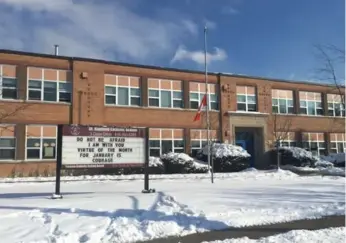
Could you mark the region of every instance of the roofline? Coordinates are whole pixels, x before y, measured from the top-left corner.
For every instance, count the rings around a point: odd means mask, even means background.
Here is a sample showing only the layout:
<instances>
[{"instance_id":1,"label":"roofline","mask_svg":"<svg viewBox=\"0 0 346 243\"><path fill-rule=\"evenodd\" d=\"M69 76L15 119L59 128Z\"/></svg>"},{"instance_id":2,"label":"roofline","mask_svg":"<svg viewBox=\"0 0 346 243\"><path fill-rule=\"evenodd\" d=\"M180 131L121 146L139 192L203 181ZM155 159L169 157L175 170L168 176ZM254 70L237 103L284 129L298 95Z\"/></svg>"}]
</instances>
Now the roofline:
<instances>
[{"instance_id":1,"label":"roofline","mask_svg":"<svg viewBox=\"0 0 346 243\"><path fill-rule=\"evenodd\" d=\"M191 70L187 69L183 69L164 67L148 65L137 64L120 62L103 60L101 59L97 59L78 57L65 56L50 54L30 52L6 49L0 49L0 53L5 54L23 55L39 57L47 58L51 58L65 60L73 60L80 61L101 63L105 64L122 66L142 68L160 70L170 71L177 72L182 72L196 74L205 74L204 71ZM219 72L208 72L208 75L223 76L229 77L246 78L261 80L268 81L279 82L308 85L317 86L330 87L334 87L335 85L323 83L312 83L312 81L290 80L256 76L236 74L232 74ZM345 85L340 85L340 87L345 88Z\"/></svg>"}]
</instances>

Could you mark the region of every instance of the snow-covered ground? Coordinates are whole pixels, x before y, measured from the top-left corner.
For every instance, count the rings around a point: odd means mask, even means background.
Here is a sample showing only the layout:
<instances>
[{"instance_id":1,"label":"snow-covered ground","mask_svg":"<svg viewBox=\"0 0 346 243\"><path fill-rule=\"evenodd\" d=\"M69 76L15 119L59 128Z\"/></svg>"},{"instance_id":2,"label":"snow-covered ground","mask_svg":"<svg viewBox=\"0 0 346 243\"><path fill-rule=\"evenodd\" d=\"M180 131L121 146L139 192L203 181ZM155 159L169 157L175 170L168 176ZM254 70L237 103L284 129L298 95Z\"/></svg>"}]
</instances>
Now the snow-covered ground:
<instances>
[{"instance_id":1,"label":"snow-covered ground","mask_svg":"<svg viewBox=\"0 0 346 243\"><path fill-rule=\"evenodd\" d=\"M142 194L143 180L99 180L95 177L78 181L63 182L60 189L65 197L61 200L53 200L49 199L54 189L54 183L50 182L42 183L28 182L16 183L0 183L0 222L0 230L1 242L129 242L173 235L182 235L209 230L225 228L229 226L240 227L248 225L266 224L308 218L315 218L327 215L344 214L345 210L345 182L343 177L300 177L288 171L270 172L260 172L252 169L246 172L226 174L229 176L217 176L213 185L209 179L196 179L196 175L179 175L174 179L161 179L151 181L150 187L156 189L158 193L150 194Z\"/></svg>"},{"instance_id":2,"label":"snow-covered ground","mask_svg":"<svg viewBox=\"0 0 346 243\"><path fill-rule=\"evenodd\" d=\"M331 228L319 230L312 231L304 230L294 230L289 232L268 237L264 237L257 240L250 239L246 237L237 239L229 239L221 241L212 241L207 243L278 243L276 242L285 243L312 243L310 242L318 243L316 242L323 243L345 243L345 233L346 235L345 227L339 227L337 228ZM206 243L208 242L203 242Z\"/></svg>"}]
</instances>

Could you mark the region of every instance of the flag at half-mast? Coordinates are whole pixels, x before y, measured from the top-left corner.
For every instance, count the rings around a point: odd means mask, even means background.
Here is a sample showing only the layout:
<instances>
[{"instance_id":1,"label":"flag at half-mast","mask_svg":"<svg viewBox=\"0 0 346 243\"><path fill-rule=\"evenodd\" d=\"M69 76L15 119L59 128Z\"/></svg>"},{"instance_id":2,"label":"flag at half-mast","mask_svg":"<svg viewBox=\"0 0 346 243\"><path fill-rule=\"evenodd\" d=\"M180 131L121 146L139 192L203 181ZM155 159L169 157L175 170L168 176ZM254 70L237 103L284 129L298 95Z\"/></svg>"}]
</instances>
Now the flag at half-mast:
<instances>
[{"instance_id":1,"label":"flag at half-mast","mask_svg":"<svg viewBox=\"0 0 346 243\"><path fill-rule=\"evenodd\" d=\"M193 121L199 121L201 117L201 113L203 109L203 108L207 106L207 98L206 93L203 97L198 109L197 114L195 116Z\"/></svg>"}]
</instances>

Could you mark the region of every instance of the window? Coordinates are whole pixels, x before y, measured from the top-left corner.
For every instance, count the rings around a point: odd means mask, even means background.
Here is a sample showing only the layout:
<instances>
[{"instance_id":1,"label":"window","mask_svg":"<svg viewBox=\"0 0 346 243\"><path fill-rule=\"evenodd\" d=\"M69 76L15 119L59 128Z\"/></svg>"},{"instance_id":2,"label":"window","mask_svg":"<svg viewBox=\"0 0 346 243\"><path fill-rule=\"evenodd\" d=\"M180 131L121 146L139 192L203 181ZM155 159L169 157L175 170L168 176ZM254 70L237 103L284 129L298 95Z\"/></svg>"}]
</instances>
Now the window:
<instances>
[{"instance_id":1,"label":"window","mask_svg":"<svg viewBox=\"0 0 346 243\"><path fill-rule=\"evenodd\" d=\"M108 75L108 73L105 77L106 86L105 84L105 104L109 105L130 106L141 106L141 97L140 82L138 77L134 77L114 75Z\"/></svg>"},{"instance_id":2,"label":"window","mask_svg":"<svg viewBox=\"0 0 346 243\"><path fill-rule=\"evenodd\" d=\"M2 124L0 127L0 160L15 160L16 152L16 145L15 126L13 125L8 125Z\"/></svg>"},{"instance_id":3,"label":"window","mask_svg":"<svg viewBox=\"0 0 346 243\"><path fill-rule=\"evenodd\" d=\"M255 87L247 86L237 86L237 111L256 112L257 110L257 104L256 91Z\"/></svg>"},{"instance_id":4,"label":"window","mask_svg":"<svg viewBox=\"0 0 346 243\"><path fill-rule=\"evenodd\" d=\"M283 147L297 147L297 144L295 138L295 133L293 132L286 132L288 133L283 133L282 135L283 137L281 141L280 139L280 145L278 146Z\"/></svg>"},{"instance_id":5,"label":"window","mask_svg":"<svg viewBox=\"0 0 346 243\"><path fill-rule=\"evenodd\" d=\"M56 102L61 102L70 103L72 94L72 83L68 81L69 71L63 70L57 70L28 67L28 83L27 100L39 101Z\"/></svg>"},{"instance_id":6,"label":"window","mask_svg":"<svg viewBox=\"0 0 346 243\"><path fill-rule=\"evenodd\" d=\"M183 100L182 83L181 81L162 80L156 79L148 79L148 101L150 107L173 108L183 108L184 106Z\"/></svg>"},{"instance_id":7,"label":"window","mask_svg":"<svg viewBox=\"0 0 346 243\"><path fill-rule=\"evenodd\" d=\"M0 89L1 87L0 94L0 99L17 99L17 85L16 70L16 66L10 65L0 65Z\"/></svg>"},{"instance_id":8,"label":"window","mask_svg":"<svg viewBox=\"0 0 346 243\"><path fill-rule=\"evenodd\" d=\"M318 116L323 115L323 109L321 95L320 93L308 92L299 92L300 100L300 114L302 114L314 116Z\"/></svg>"},{"instance_id":9,"label":"window","mask_svg":"<svg viewBox=\"0 0 346 243\"><path fill-rule=\"evenodd\" d=\"M325 155L326 148L325 145L324 134L322 133L304 133L303 136L303 148L311 152L314 156L318 156Z\"/></svg>"},{"instance_id":10,"label":"window","mask_svg":"<svg viewBox=\"0 0 346 243\"><path fill-rule=\"evenodd\" d=\"M194 157L195 157L200 150L207 145L207 130L197 130L193 129L195 130L190 130L190 136L191 144L190 142L191 150L191 156ZM215 130L210 130L210 138L212 142L214 142L218 140L217 131Z\"/></svg>"},{"instance_id":11,"label":"window","mask_svg":"<svg viewBox=\"0 0 346 243\"><path fill-rule=\"evenodd\" d=\"M169 153L170 152L178 153L182 153L186 150L184 149L185 145L183 135L183 130L181 129L150 129L149 141L150 155L151 156L158 157L163 154Z\"/></svg>"},{"instance_id":12,"label":"window","mask_svg":"<svg viewBox=\"0 0 346 243\"><path fill-rule=\"evenodd\" d=\"M334 133L330 134L330 152L333 153L342 153L346 152L345 148L346 148L345 134L343 133Z\"/></svg>"},{"instance_id":13,"label":"window","mask_svg":"<svg viewBox=\"0 0 346 243\"><path fill-rule=\"evenodd\" d=\"M31 125L27 125L26 128L26 135L27 133L26 142L26 160L52 160L56 159L56 141L57 131L56 126L49 126Z\"/></svg>"},{"instance_id":14,"label":"window","mask_svg":"<svg viewBox=\"0 0 346 243\"><path fill-rule=\"evenodd\" d=\"M205 83L190 82L189 84L189 88L190 92L189 91L190 104L190 108L193 109L198 109L201 102L203 98L206 93L205 86L206 88ZM218 97L216 93L216 85L214 84L208 84L209 104L209 109L212 110L219 110L219 106Z\"/></svg>"},{"instance_id":15,"label":"window","mask_svg":"<svg viewBox=\"0 0 346 243\"><path fill-rule=\"evenodd\" d=\"M284 90L277 90L273 89L272 92L272 112L278 114L293 114L294 112L293 92L294 91Z\"/></svg>"},{"instance_id":16,"label":"window","mask_svg":"<svg viewBox=\"0 0 346 243\"><path fill-rule=\"evenodd\" d=\"M342 101L342 97L340 95L332 94L327 94L328 106L328 114L329 116L340 117L345 117L345 108Z\"/></svg>"}]
</instances>

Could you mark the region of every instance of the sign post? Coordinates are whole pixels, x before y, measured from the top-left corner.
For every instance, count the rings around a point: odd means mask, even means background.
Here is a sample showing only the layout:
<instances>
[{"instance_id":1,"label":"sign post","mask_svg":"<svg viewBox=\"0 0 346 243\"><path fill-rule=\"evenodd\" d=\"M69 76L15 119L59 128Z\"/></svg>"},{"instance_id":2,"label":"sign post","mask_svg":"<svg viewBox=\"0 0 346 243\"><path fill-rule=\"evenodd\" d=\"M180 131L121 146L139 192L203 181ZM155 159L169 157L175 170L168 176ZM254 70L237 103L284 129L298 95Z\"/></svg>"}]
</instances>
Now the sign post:
<instances>
[{"instance_id":1,"label":"sign post","mask_svg":"<svg viewBox=\"0 0 346 243\"><path fill-rule=\"evenodd\" d=\"M145 129L146 133L145 140L146 140L145 145L145 156L144 173L144 190L142 190L142 193L155 193L156 190L154 189L149 189L149 160L150 156L149 149L149 128L147 128Z\"/></svg>"},{"instance_id":2,"label":"sign post","mask_svg":"<svg viewBox=\"0 0 346 243\"><path fill-rule=\"evenodd\" d=\"M55 193L51 198L62 198L60 191L60 183L61 169L75 169L98 168L134 167L144 167L145 173L145 188L142 192L154 192L155 190L149 188L149 160L148 129L138 128L111 127L103 126L64 125L63 125L58 125L57 152L56 179Z\"/></svg>"}]
</instances>

